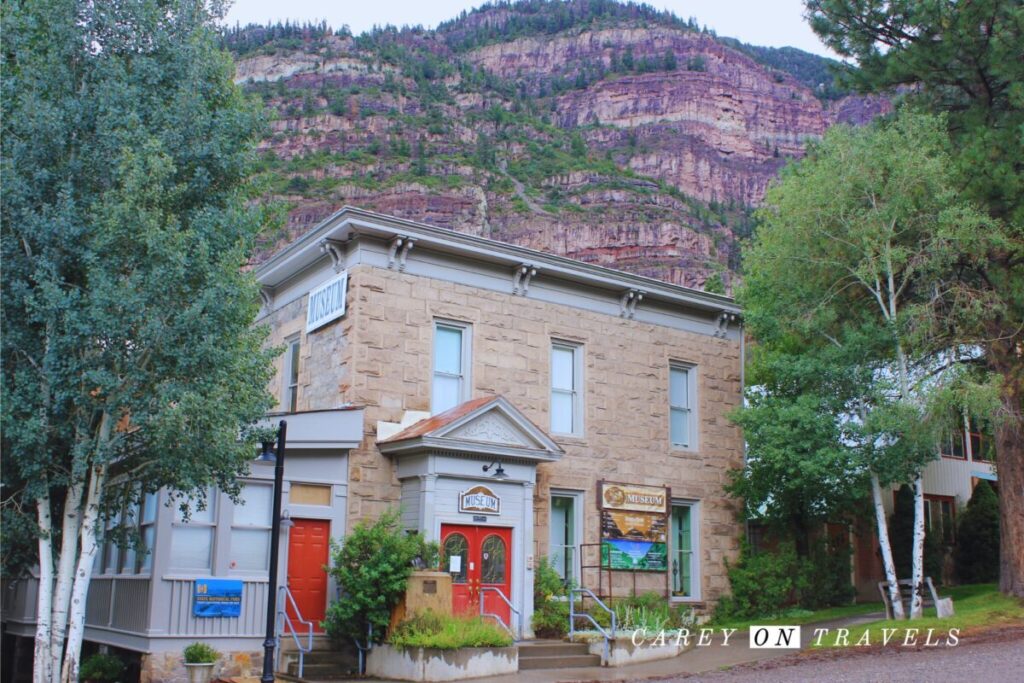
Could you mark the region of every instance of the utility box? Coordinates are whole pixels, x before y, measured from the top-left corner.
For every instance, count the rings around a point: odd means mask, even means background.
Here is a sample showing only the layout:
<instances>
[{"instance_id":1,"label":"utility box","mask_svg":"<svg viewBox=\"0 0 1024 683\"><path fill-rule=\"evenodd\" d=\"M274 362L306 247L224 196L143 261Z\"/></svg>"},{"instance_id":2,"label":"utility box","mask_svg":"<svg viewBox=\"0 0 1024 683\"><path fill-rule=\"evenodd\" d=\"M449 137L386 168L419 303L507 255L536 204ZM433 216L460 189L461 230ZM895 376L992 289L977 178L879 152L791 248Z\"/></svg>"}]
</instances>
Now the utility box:
<instances>
[{"instance_id":1,"label":"utility box","mask_svg":"<svg viewBox=\"0 0 1024 683\"><path fill-rule=\"evenodd\" d=\"M399 622L429 609L436 613L443 614L452 614L452 582L451 575L445 572L429 571L414 571L409 577L405 595L392 613L391 624L392 628Z\"/></svg>"}]
</instances>

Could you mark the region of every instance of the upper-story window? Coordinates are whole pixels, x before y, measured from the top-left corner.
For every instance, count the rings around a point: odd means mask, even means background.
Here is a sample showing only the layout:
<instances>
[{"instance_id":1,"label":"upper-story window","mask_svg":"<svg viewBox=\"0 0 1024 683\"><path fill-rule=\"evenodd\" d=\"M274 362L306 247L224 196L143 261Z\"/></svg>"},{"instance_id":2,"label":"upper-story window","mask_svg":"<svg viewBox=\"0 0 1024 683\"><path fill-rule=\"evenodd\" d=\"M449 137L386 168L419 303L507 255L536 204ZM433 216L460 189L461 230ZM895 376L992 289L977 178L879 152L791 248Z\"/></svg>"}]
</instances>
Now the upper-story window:
<instances>
[{"instance_id":1,"label":"upper-story window","mask_svg":"<svg viewBox=\"0 0 1024 683\"><path fill-rule=\"evenodd\" d=\"M955 430L940 442L940 449L941 455L948 457L962 459L966 459L966 454L964 436L963 430Z\"/></svg>"},{"instance_id":2,"label":"upper-story window","mask_svg":"<svg viewBox=\"0 0 1024 683\"><path fill-rule=\"evenodd\" d=\"M466 324L447 322L435 322L434 334L433 372L432 383L431 412L435 415L458 405L469 398L470 338L470 327Z\"/></svg>"},{"instance_id":3,"label":"upper-story window","mask_svg":"<svg viewBox=\"0 0 1024 683\"><path fill-rule=\"evenodd\" d=\"M286 341L287 346L284 371L285 381L283 405L288 412L293 413L297 411L298 399L300 356L300 339L298 335Z\"/></svg>"},{"instance_id":4,"label":"upper-story window","mask_svg":"<svg viewBox=\"0 0 1024 683\"><path fill-rule=\"evenodd\" d=\"M695 443L695 437L693 402L693 393L694 368L674 363L670 368L670 384L669 391L670 413L670 434L672 447L693 448Z\"/></svg>"},{"instance_id":5,"label":"upper-story window","mask_svg":"<svg viewBox=\"0 0 1024 683\"><path fill-rule=\"evenodd\" d=\"M551 431L558 434L579 435L583 434L581 381L582 369L582 349L580 345L563 342L553 342L551 352Z\"/></svg>"}]
</instances>

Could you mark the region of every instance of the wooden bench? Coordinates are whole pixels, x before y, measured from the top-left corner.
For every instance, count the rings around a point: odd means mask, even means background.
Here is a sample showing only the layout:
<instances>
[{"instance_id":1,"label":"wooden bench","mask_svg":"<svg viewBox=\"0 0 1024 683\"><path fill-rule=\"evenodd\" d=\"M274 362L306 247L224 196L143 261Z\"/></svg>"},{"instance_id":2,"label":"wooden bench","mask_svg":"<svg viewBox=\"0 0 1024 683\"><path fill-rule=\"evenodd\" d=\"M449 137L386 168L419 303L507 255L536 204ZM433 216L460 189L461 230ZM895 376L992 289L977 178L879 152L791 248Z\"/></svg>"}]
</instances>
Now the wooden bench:
<instances>
[{"instance_id":1,"label":"wooden bench","mask_svg":"<svg viewBox=\"0 0 1024 683\"><path fill-rule=\"evenodd\" d=\"M951 597L940 598L930 577L925 577L924 582L929 591L923 595L923 607L936 607L937 617L942 618L954 616L953 602ZM914 591L914 587L911 579L902 579L897 581L901 601L904 607L904 614L909 616L910 606ZM886 618L890 620L894 619L893 608L890 598L887 582L878 582L878 588L885 606Z\"/></svg>"}]
</instances>

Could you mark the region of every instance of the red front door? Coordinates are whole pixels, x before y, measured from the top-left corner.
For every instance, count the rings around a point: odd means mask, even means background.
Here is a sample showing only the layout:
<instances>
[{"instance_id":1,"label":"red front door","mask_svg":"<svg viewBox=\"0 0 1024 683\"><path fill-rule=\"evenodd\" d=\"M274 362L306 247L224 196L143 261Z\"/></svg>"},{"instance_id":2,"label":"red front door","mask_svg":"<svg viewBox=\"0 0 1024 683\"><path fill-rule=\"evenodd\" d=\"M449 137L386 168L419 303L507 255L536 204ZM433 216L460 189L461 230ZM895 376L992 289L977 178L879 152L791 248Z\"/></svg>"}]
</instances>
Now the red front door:
<instances>
[{"instance_id":1,"label":"red front door","mask_svg":"<svg viewBox=\"0 0 1024 683\"><path fill-rule=\"evenodd\" d=\"M328 564L330 522L328 520L294 519L294 523L289 532L289 544L287 582L302 618L313 622L315 631L321 631L320 621L324 619L327 599L327 575L324 567ZM287 612L298 630L302 630L298 623L293 609L288 604Z\"/></svg>"},{"instance_id":2,"label":"red front door","mask_svg":"<svg viewBox=\"0 0 1024 683\"><path fill-rule=\"evenodd\" d=\"M498 615L506 625L512 627L510 610L507 604L492 590L481 590L485 588L498 589L506 598L511 599L511 529L484 526L454 525L444 524L441 529L442 549L443 553L442 566L444 570L449 570L451 557L459 557L459 572L453 572L452 600L454 612L465 614L480 614L480 599L482 599L485 613Z\"/></svg>"}]
</instances>

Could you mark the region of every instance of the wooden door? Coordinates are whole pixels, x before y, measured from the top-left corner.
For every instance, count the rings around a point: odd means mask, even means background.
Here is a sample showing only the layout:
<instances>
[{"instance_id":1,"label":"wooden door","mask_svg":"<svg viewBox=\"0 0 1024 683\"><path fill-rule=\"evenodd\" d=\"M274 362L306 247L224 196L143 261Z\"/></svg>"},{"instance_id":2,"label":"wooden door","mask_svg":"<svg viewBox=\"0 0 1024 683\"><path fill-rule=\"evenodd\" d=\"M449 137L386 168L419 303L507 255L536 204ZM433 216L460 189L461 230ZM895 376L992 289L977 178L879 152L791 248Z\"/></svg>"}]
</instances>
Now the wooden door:
<instances>
[{"instance_id":1,"label":"wooden door","mask_svg":"<svg viewBox=\"0 0 1024 683\"><path fill-rule=\"evenodd\" d=\"M442 565L446 571L451 565L450 558L459 557L459 571L452 572L453 582L452 589L453 611L458 614L480 614L480 600L484 600L484 612L501 616L506 625L512 626L511 612L507 604L492 590L480 590L485 587L500 590L506 598L511 599L512 566L511 561L511 528L445 524L441 531L443 560Z\"/></svg>"},{"instance_id":2,"label":"wooden door","mask_svg":"<svg viewBox=\"0 0 1024 683\"><path fill-rule=\"evenodd\" d=\"M327 575L324 568L329 559L329 540L330 524L329 520L293 519L294 524L289 531L289 543L287 583L303 619L313 622L315 631L321 632L320 621L324 619L327 600ZM297 630L302 630L295 620L297 616L288 604L288 614L295 624Z\"/></svg>"}]
</instances>

